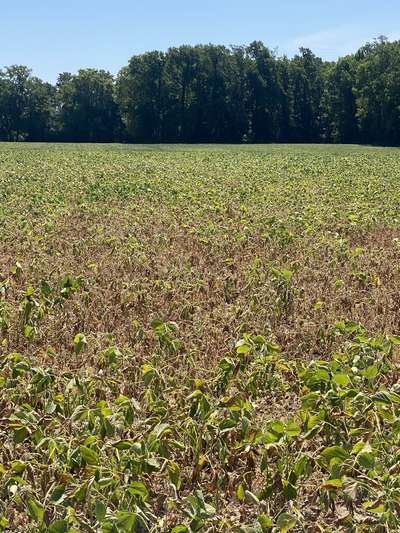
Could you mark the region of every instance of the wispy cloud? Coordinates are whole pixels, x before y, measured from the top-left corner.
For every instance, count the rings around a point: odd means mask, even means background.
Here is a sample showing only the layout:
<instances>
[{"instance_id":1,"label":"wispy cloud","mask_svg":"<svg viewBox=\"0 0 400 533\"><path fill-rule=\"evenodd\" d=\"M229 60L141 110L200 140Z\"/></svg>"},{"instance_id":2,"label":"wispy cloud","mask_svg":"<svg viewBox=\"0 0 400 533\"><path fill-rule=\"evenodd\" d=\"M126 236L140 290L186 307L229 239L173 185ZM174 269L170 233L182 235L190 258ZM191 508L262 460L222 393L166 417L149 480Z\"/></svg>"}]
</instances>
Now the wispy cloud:
<instances>
[{"instance_id":1,"label":"wispy cloud","mask_svg":"<svg viewBox=\"0 0 400 533\"><path fill-rule=\"evenodd\" d=\"M282 51L291 56L298 51L299 47L306 47L311 49L317 54L328 60L332 60L345 55L355 52L364 44L380 36L383 32L375 31L371 31L369 28L355 27L351 25L345 25L334 27L312 33L301 35L288 42ZM384 33L390 40L400 39L400 32L393 32L391 33Z\"/></svg>"}]
</instances>

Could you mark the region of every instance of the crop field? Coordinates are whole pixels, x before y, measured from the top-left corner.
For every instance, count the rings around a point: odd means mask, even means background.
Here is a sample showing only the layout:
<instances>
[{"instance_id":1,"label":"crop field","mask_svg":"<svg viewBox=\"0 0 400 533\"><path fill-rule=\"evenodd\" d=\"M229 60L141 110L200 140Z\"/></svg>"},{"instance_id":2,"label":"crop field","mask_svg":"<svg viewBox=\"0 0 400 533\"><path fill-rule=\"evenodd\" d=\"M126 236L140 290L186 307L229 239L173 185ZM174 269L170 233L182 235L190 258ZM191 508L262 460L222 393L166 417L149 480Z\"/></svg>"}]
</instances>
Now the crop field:
<instances>
[{"instance_id":1,"label":"crop field","mask_svg":"<svg viewBox=\"0 0 400 533\"><path fill-rule=\"evenodd\" d=\"M352 146L162 146L7 144L0 144L0 531L41 532L174 532L397 532L400 524L400 150Z\"/></svg>"}]
</instances>

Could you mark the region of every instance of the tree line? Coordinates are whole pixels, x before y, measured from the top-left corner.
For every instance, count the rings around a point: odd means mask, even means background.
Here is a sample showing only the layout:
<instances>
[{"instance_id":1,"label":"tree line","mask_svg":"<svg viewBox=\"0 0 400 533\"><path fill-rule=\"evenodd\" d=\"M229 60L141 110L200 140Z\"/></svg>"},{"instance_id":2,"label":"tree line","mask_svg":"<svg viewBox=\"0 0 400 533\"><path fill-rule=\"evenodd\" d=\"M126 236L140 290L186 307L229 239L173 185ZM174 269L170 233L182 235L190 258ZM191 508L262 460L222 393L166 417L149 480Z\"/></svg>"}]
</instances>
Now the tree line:
<instances>
[{"instance_id":1,"label":"tree line","mask_svg":"<svg viewBox=\"0 0 400 533\"><path fill-rule=\"evenodd\" d=\"M14 141L135 142L235 143L302 142L365 143L387 145L400 145L400 41L390 42L383 36L352 54L333 62L323 61L307 48L301 48L293 58L282 57L260 42L254 42L247 46L189 45L171 48L166 52L155 51L133 56L116 77L103 70L83 69L76 74L61 73L55 86L35 77L28 67L14 65L0 70L0 140Z\"/></svg>"}]
</instances>

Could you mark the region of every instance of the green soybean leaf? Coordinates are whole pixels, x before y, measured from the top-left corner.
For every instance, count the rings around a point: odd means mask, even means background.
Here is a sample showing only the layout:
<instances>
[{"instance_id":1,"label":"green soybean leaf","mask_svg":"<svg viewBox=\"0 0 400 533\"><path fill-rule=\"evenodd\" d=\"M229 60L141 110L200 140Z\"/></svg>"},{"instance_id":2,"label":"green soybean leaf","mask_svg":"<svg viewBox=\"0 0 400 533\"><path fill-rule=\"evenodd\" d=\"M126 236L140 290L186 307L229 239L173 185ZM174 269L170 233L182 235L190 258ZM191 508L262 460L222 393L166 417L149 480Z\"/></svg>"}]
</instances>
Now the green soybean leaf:
<instances>
[{"instance_id":1,"label":"green soybean leaf","mask_svg":"<svg viewBox=\"0 0 400 533\"><path fill-rule=\"evenodd\" d=\"M339 373L337 374L335 374L332 379L335 384L340 386L342 387L346 387L351 381L348 375L347 374Z\"/></svg>"},{"instance_id":2,"label":"green soybean leaf","mask_svg":"<svg viewBox=\"0 0 400 533\"><path fill-rule=\"evenodd\" d=\"M338 459L342 461L348 460L349 456L349 455L347 451L343 448L338 446L333 446L325 449L321 452L321 456L325 458L326 460L330 461L333 459Z\"/></svg>"},{"instance_id":3,"label":"green soybean leaf","mask_svg":"<svg viewBox=\"0 0 400 533\"><path fill-rule=\"evenodd\" d=\"M92 449L84 446L80 446L80 451L81 455L85 462L89 465L98 465L99 463L99 459L97 453Z\"/></svg>"},{"instance_id":4,"label":"green soybean leaf","mask_svg":"<svg viewBox=\"0 0 400 533\"><path fill-rule=\"evenodd\" d=\"M257 520L261 527L262 528L262 532L265 533L271 528L273 527L273 522L271 518L267 515L266 514L262 514L258 516Z\"/></svg>"},{"instance_id":5,"label":"green soybean leaf","mask_svg":"<svg viewBox=\"0 0 400 533\"><path fill-rule=\"evenodd\" d=\"M30 496L27 500L27 505L28 511L30 515L34 520L40 524L43 523L44 517L44 508L41 503L36 500L35 498L31 497Z\"/></svg>"},{"instance_id":6,"label":"green soybean leaf","mask_svg":"<svg viewBox=\"0 0 400 533\"><path fill-rule=\"evenodd\" d=\"M99 501L101 500L96 500L95 507L95 512L96 520L101 523L104 519L106 515L106 507L103 502Z\"/></svg>"},{"instance_id":7,"label":"green soybean leaf","mask_svg":"<svg viewBox=\"0 0 400 533\"><path fill-rule=\"evenodd\" d=\"M297 519L292 515L288 513L281 513L278 518L276 524L279 529L281 533L285 533L289 531L295 527L297 522Z\"/></svg>"},{"instance_id":8,"label":"green soybean leaf","mask_svg":"<svg viewBox=\"0 0 400 533\"><path fill-rule=\"evenodd\" d=\"M48 533L67 533L68 531L68 524L66 520L57 520L48 527Z\"/></svg>"},{"instance_id":9,"label":"green soybean leaf","mask_svg":"<svg viewBox=\"0 0 400 533\"><path fill-rule=\"evenodd\" d=\"M145 501L148 496L149 493L147 488L145 484L141 482L133 482L127 487L127 491L132 495L137 496L143 501Z\"/></svg>"}]
</instances>

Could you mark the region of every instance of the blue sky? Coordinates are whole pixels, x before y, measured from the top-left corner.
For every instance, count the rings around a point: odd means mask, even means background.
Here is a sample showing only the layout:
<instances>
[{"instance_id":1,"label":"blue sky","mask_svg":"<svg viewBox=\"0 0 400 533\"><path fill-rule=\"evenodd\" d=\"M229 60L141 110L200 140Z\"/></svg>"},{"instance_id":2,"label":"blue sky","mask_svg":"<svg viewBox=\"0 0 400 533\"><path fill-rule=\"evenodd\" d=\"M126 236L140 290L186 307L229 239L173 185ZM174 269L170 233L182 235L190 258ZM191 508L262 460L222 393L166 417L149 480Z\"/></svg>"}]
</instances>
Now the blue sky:
<instances>
[{"instance_id":1,"label":"blue sky","mask_svg":"<svg viewBox=\"0 0 400 533\"><path fill-rule=\"evenodd\" d=\"M194 2L179 0L67 0L63 2L56 0L3 0L0 12L1 25L0 38L0 65L23 64L32 68L35 74L49 81L55 82L58 73L66 71L74 72L83 67L103 68L115 73L125 64L131 55L154 49L165 50L169 47L189 43L247 44L253 40L261 40L282 54L293 55L300 46L306 46L325 59L333 59L354 51L365 42L383 34L392 39L400 38L400 0L271 0L202 0Z\"/></svg>"}]
</instances>

